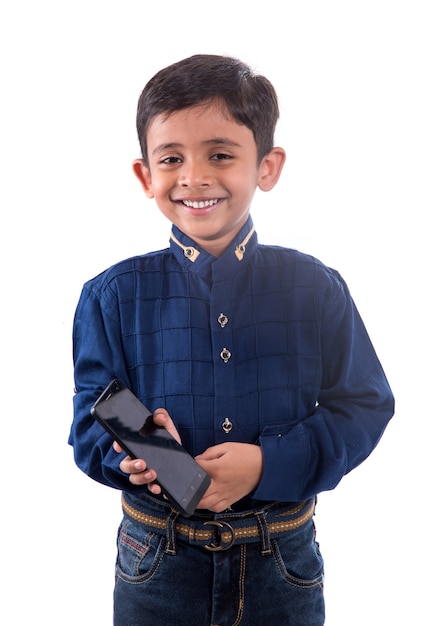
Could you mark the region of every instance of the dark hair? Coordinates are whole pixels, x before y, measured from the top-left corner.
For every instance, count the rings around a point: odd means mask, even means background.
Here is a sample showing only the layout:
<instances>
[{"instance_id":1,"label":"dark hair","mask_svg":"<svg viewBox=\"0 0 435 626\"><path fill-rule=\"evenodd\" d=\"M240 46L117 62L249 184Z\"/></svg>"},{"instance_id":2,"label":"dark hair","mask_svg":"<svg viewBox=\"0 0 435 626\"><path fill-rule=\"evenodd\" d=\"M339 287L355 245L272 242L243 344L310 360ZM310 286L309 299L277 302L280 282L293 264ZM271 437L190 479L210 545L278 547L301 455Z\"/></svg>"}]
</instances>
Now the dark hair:
<instances>
[{"instance_id":1,"label":"dark hair","mask_svg":"<svg viewBox=\"0 0 435 626\"><path fill-rule=\"evenodd\" d=\"M279 116L279 108L276 92L269 80L262 76L255 74L249 66L237 59L231 57L214 55L194 55L171 65L159 71L146 85L138 101L137 116L137 131L143 159L148 166L146 134L152 119L158 114L170 114L185 108L202 104L208 101L220 101L233 119L249 128L253 133L257 148L259 162L273 148L275 127Z\"/></svg>"}]
</instances>

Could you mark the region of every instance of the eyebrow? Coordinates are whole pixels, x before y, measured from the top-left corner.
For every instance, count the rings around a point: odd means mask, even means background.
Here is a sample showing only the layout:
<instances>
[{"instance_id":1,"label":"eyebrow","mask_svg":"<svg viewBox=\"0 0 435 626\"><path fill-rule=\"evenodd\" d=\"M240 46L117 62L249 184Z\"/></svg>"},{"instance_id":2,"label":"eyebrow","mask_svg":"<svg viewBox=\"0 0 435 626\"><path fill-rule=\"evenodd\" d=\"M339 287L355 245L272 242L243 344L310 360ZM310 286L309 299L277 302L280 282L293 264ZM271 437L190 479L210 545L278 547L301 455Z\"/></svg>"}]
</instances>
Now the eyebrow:
<instances>
[{"instance_id":1,"label":"eyebrow","mask_svg":"<svg viewBox=\"0 0 435 626\"><path fill-rule=\"evenodd\" d=\"M209 145L220 145L232 147L241 147L240 144L228 138L224 137L217 137L205 141L204 144ZM182 148L183 144L173 142L169 143L165 143L158 146L152 151L153 156L154 155L163 151L173 149Z\"/></svg>"},{"instance_id":2,"label":"eyebrow","mask_svg":"<svg viewBox=\"0 0 435 626\"><path fill-rule=\"evenodd\" d=\"M207 144L216 145L227 145L233 147L240 147L240 144L228 138L224 137L218 137L206 141L205 143Z\"/></svg>"}]
</instances>

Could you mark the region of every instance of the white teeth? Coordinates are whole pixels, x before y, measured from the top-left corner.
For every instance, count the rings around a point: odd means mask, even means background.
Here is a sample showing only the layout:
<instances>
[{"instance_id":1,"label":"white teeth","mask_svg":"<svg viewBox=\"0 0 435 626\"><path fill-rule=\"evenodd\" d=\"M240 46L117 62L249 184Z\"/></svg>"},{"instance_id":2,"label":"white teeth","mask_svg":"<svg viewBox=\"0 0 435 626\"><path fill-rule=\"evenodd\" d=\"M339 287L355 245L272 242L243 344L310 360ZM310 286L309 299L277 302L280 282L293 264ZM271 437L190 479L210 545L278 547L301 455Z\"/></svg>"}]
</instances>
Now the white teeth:
<instances>
[{"instance_id":1,"label":"white teeth","mask_svg":"<svg viewBox=\"0 0 435 626\"><path fill-rule=\"evenodd\" d=\"M185 200L184 199L183 204L187 206L195 209L202 208L206 208L212 206L218 202L218 198L213 200L198 201L191 201Z\"/></svg>"}]
</instances>

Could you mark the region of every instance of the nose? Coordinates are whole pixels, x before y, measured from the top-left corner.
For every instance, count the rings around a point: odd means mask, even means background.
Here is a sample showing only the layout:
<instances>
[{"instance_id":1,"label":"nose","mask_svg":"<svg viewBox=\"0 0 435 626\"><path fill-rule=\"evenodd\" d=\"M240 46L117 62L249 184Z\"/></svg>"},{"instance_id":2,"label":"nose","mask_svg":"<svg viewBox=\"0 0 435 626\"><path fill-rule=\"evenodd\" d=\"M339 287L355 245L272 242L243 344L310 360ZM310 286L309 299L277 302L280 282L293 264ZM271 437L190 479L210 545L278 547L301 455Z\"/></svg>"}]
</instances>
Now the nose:
<instances>
[{"instance_id":1,"label":"nose","mask_svg":"<svg viewBox=\"0 0 435 626\"><path fill-rule=\"evenodd\" d=\"M207 163L200 159L193 159L184 162L179 177L179 184L184 187L197 188L211 186L213 178Z\"/></svg>"}]
</instances>

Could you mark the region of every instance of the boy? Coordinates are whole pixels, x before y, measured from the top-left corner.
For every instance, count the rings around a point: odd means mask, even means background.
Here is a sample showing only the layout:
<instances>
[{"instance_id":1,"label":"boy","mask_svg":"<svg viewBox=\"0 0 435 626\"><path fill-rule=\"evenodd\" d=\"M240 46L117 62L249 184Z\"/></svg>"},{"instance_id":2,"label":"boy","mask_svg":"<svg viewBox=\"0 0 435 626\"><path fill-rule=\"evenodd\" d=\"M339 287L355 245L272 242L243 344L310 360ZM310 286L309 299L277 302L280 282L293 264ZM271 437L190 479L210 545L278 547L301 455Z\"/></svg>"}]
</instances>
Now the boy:
<instances>
[{"instance_id":1,"label":"boy","mask_svg":"<svg viewBox=\"0 0 435 626\"><path fill-rule=\"evenodd\" d=\"M172 224L170 248L121 262L84 285L74 321L75 413L70 439L78 466L96 480L122 491L123 519L119 530L113 623L120 625L241 625L319 626L324 623L323 568L312 520L317 493L331 489L373 451L394 411L390 387L341 275L313 258L289 249L259 245L249 211L256 188L269 192L278 181L285 159L284 149L274 146L274 132L279 112L275 91L269 81L236 59L211 55L196 55L161 70L147 84L138 102L137 125L142 155L132 166L145 192ZM112 378L120 378L154 414L154 421L177 437L211 477L211 484L192 517L184 519L162 494L152 467L126 456L89 414L93 403Z\"/></svg>"}]
</instances>

